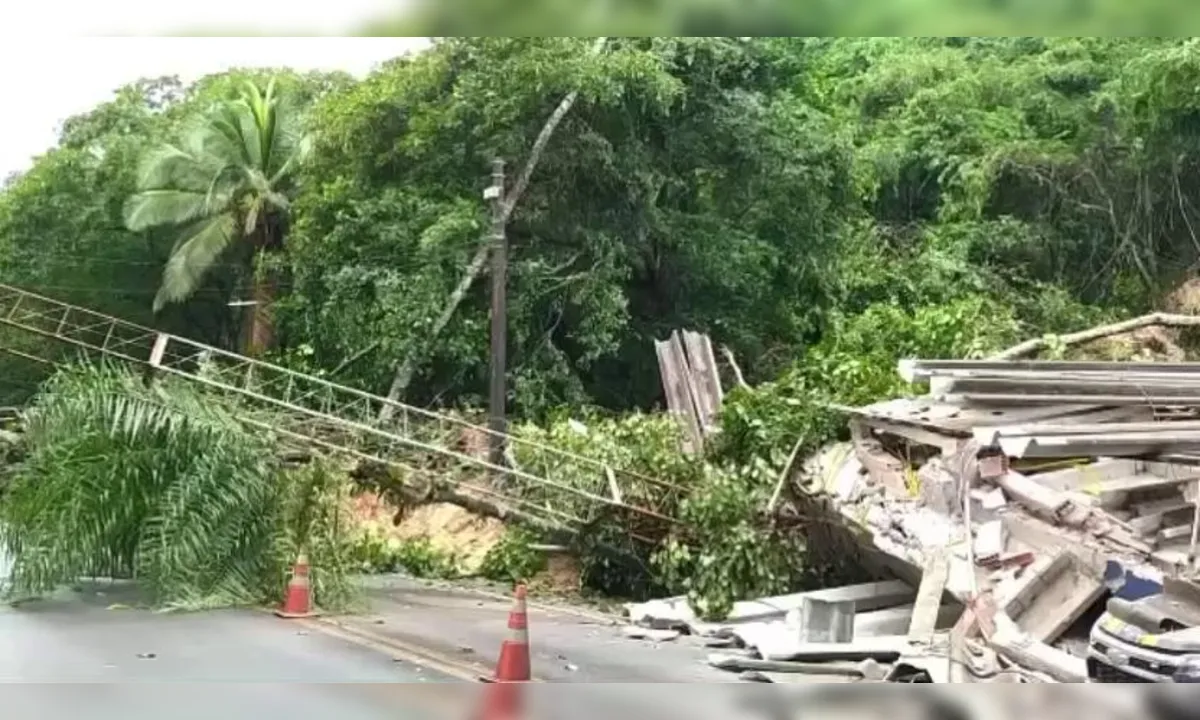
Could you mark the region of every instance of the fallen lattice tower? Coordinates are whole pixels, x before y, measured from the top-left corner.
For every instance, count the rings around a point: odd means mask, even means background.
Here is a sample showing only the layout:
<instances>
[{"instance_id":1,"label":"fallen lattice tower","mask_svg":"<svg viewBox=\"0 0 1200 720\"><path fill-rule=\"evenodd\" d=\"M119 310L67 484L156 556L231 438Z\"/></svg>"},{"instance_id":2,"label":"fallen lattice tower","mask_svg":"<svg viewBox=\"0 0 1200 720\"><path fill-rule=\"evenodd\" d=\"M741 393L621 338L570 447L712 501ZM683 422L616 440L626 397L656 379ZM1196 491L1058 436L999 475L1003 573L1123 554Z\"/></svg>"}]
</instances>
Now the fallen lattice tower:
<instances>
[{"instance_id":1,"label":"fallen lattice tower","mask_svg":"<svg viewBox=\"0 0 1200 720\"><path fill-rule=\"evenodd\" d=\"M610 466L598 460L470 423L466 420L416 407L69 304L0 283L0 324L77 349L84 357L126 363L196 383L259 407L286 412L290 420L284 427L265 421L249 410L242 417L243 422L329 452L392 468L405 482L421 485L424 492L441 490L463 500L486 504L498 514L515 516L552 528L575 532L606 516L627 524L633 536L652 543L665 535L676 522L659 507L671 507L681 491L671 483ZM509 464L503 467L463 447L463 436L501 438L506 447L536 461L538 473ZM57 365L57 354L36 352L0 345L0 350L39 363ZM583 485L569 484L560 478L589 478Z\"/></svg>"}]
</instances>

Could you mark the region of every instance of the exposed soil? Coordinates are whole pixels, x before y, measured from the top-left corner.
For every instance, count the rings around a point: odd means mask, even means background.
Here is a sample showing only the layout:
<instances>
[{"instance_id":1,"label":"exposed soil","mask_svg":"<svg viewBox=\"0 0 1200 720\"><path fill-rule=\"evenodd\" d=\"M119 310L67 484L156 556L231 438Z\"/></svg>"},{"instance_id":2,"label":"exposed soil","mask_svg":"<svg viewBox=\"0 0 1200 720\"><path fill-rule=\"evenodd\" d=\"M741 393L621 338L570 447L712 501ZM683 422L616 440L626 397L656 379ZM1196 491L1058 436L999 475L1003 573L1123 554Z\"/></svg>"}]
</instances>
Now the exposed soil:
<instances>
[{"instance_id":1,"label":"exposed soil","mask_svg":"<svg viewBox=\"0 0 1200 720\"><path fill-rule=\"evenodd\" d=\"M576 596L581 590L581 571L578 561L574 557L561 553L552 553L548 556L546 569L539 573L530 580L531 589L539 592L557 596Z\"/></svg>"},{"instance_id":2,"label":"exposed soil","mask_svg":"<svg viewBox=\"0 0 1200 720\"><path fill-rule=\"evenodd\" d=\"M374 523L387 537L407 541L426 539L436 551L456 557L460 571L469 575L477 572L485 556L505 535L505 526L500 520L480 516L456 505L445 503L435 503L406 508L402 514L400 508L379 495L371 493L362 493L354 497L352 512L358 523Z\"/></svg>"},{"instance_id":3,"label":"exposed soil","mask_svg":"<svg viewBox=\"0 0 1200 720\"><path fill-rule=\"evenodd\" d=\"M504 538L505 525L497 519L478 516L456 505L445 503L433 503L408 510L400 523L394 527L395 536L402 540L428 539L432 547L440 552L453 555L458 561L462 572L469 574L476 573L488 552Z\"/></svg>"}]
</instances>

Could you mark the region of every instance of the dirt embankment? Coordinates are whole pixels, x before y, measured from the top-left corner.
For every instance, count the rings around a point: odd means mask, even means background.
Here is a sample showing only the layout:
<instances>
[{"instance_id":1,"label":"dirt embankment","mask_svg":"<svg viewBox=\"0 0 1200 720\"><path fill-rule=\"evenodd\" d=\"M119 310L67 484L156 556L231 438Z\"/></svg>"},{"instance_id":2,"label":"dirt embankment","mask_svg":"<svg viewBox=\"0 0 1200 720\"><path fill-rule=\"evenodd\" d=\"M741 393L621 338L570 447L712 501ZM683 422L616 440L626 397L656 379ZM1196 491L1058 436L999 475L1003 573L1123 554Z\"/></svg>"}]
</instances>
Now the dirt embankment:
<instances>
[{"instance_id":1,"label":"dirt embankment","mask_svg":"<svg viewBox=\"0 0 1200 720\"><path fill-rule=\"evenodd\" d=\"M351 512L357 524L381 534L384 541L394 539L401 542L426 541L436 552L455 558L459 573L465 576L478 576L485 558L505 537L507 526L498 519L477 514L452 503L434 502L402 509L377 494L366 492L354 495ZM577 559L564 553L552 552L548 554L545 570L530 580L530 585L541 591L559 595L570 595L578 592L580 587L580 569Z\"/></svg>"}]
</instances>

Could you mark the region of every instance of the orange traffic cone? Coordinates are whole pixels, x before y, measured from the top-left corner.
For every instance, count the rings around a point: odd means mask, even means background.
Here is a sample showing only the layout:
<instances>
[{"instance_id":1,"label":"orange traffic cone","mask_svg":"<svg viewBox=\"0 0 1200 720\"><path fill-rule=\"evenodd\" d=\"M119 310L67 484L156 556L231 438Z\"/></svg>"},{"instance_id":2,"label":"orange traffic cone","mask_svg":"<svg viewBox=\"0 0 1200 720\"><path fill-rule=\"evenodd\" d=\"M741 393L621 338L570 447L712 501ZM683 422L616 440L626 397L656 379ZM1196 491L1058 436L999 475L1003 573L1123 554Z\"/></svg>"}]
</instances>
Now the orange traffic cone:
<instances>
[{"instance_id":1,"label":"orange traffic cone","mask_svg":"<svg viewBox=\"0 0 1200 720\"><path fill-rule=\"evenodd\" d=\"M526 605L526 588L523 584L517 586L514 595L514 604L508 619L509 638L502 643L494 678L487 678L485 682L494 683L484 692L484 706L482 712L477 716L478 720L512 720L520 715L521 707L521 690L510 684L531 682L531 661L528 634L528 621Z\"/></svg>"},{"instance_id":2,"label":"orange traffic cone","mask_svg":"<svg viewBox=\"0 0 1200 720\"><path fill-rule=\"evenodd\" d=\"M531 663L528 633L528 621L526 605L526 587L522 584L516 587L514 595L514 604L508 619L509 638L502 643L500 654L496 667L495 682L504 683L527 682L531 681Z\"/></svg>"},{"instance_id":3,"label":"orange traffic cone","mask_svg":"<svg viewBox=\"0 0 1200 720\"><path fill-rule=\"evenodd\" d=\"M288 583L283 605L274 612L279 617L291 619L312 617L317 614L313 610L309 577L309 566L306 554L301 550L294 565L292 576Z\"/></svg>"}]
</instances>

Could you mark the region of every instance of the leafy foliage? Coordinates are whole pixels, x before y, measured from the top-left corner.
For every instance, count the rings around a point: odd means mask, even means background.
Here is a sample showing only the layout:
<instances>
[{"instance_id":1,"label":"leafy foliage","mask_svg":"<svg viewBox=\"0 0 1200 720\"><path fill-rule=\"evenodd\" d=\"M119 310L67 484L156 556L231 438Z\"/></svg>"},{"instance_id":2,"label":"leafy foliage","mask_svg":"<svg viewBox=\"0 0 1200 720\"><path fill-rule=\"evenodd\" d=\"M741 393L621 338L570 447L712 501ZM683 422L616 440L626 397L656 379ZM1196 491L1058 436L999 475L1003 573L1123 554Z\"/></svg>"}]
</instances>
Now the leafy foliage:
<instances>
[{"instance_id":1,"label":"leafy foliage","mask_svg":"<svg viewBox=\"0 0 1200 720\"><path fill-rule=\"evenodd\" d=\"M736 600L774 595L800 585L804 573L803 548L795 537L776 532L765 520L764 512L778 471L769 463L759 459L753 465L729 468L710 466L702 483L682 504L678 517L693 530L693 535L672 539L653 558L654 566L667 587L687 594L692 606L703 618L722 618L731 610Z\"/></svg>"},{"instance_id":2,"label":"leafy foliage","mask_svg":"<svg viewBox=\"0 0 1200 720\"><path fill-rule=\"evenodd\" d=\"M546 558L544 554L531 546L536 543L538 536L530 530L519 526L508 528L500 542L488 551L484 558L479 571L482 576L491 580L503 582L527 582L546 567Z\"/></svg>"},{"instance_id":3,"label":"leafy foliage","mask_svg":"<svg viewBox=\"0 0 1200 720\"><path fill-rule=\"evenodd\" d=\"M395 537L387 537L378 529L369 526L361 529L358 535L350 539L347 551L354 567L362 573L391 573L403 571L414 577L444 579L457 577L459 573L455 558L439 551L433 547L428 539L401 540Z\"/></svg>"},{"instance_id":4,"label":"leafy foliage","mask_svg":"<svg viewBox=\"0 0 1200 720\"><path fill-rule=\"evenodd\" d=\"M26 415L25 454L9 484L0 511L3 543L13 557L12 590L19 593L40 593L85 576L135 577L159 605L187 607L253 603L279 596L299 547L307 548L314 568L313 587L320 601L334 603L345 597L344 570L331 494L337 491L332 475L316 468L296 473L283 471L273 463L269 436L248 430L225 404L190 387L168 381L148 387L136 375L105 367L79 366L53 376Z\"/></svg>"}]
</instances>

